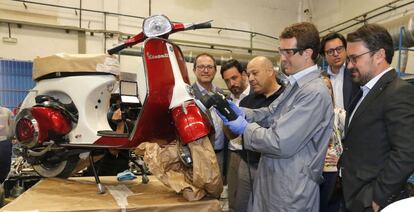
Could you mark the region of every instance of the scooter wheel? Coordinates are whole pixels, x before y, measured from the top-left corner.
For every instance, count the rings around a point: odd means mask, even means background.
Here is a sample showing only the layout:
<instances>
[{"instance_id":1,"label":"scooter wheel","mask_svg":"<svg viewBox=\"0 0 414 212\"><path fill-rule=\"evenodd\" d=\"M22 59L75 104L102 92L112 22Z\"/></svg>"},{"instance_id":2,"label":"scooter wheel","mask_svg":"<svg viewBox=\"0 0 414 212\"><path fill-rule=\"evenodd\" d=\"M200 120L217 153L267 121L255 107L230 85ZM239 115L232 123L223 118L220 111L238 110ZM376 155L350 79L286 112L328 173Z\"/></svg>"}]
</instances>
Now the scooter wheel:
<instances>
[{"instance_id":1,"label":"scooter wheel","mask_svg":"<svg viewBox=\"0 0 414 212\"><path fill-rule=\"evenodd\" d=\"M76 167L78 160L79 162L79 158L76 154L75 156L70 156L67 160L61 161L57 163L50 163L44 162L40 164L36 165L33 165L33 169L40 175L44 177L54 177L67 178L71 176L73 171Z\"/></svg>"}]
</instances>

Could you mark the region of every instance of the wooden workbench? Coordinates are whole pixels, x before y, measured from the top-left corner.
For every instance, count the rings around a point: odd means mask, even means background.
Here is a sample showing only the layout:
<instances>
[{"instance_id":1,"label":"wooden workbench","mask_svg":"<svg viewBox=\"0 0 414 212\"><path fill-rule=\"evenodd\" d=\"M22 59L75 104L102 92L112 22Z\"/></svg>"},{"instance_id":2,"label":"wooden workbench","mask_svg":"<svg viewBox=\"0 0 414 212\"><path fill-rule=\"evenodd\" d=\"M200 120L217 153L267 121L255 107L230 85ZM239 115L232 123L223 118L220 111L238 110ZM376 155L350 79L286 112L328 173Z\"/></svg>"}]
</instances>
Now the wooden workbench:
<instances>
[{"instance_id":1,"label":"wooden workbench","mask_svg":"<svg viewBox=\"0 0 414 212\"><path fill-rule=\"evenodd\" d=\"M147 212L152 211L166 211L171 212L194 211L199 212L206 211L213 212L220 211L220 205L217 199L206 198L199 201L189 202L180 195L166 187L154 177L150 175L150 182L147 184L141 184L141 178L139 177L133 181L122 182L118 182L115 177L101 177L101 181L104 185L106 189L106 194L97 194L97 190L93 178L85 177L65 179L51 178L43 179L16 199L4 207L0 209L0 211L143 211ZM122 196L128 196L123 199Z\"/></svg>"}]
</instances>

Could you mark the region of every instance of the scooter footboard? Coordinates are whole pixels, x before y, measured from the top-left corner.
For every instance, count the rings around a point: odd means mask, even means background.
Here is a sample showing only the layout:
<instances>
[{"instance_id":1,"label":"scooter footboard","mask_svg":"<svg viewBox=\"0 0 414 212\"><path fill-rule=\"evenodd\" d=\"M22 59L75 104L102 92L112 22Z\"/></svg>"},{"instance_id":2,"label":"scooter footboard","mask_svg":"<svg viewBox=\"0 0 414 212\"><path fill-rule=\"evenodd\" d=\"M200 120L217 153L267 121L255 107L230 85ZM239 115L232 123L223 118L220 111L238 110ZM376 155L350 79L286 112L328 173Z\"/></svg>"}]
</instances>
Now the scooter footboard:
<instances>
[{"instance_id":1,"label":"scooter footboard","mask_svg":"<svg viewBox=\"0 0 414 212\"><path fill-rule=\"evenodd\" d=\"M208 122L201 112L201 111L196 105L194 101L188 101L178 107L172 108L172 118L176 128L180 140L183 144L187 144L208 135L210 131Z\"/></svg>"}]
</instances>

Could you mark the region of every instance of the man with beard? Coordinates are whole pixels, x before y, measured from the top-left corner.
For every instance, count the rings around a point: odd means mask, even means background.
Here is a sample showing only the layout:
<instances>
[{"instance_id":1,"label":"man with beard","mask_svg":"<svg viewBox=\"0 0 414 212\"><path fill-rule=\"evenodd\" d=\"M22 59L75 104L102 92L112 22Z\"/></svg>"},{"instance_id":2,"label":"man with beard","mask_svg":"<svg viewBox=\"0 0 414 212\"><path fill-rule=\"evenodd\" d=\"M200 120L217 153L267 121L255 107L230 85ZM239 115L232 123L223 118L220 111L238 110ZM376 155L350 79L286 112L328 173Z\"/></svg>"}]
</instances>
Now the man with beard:
<instances>
[{"instance_id":1,"label":"man with beard","mask_svg":"<svg viewBox=\"0 0 414 212\"><path fill-rule=\"evenodd\" d=\"M230 92L230 97L235 104L239 105L240 101L247 96L250 92L250 88L247 77L247 74L243 66L235 59L231 59L223 64L220 71L222 77L231 93ZM229 209L236 212L235 205L239 202L236 198L236 193L238 185L238 174L240 162L240 153L242 150L242 145L241 136L236 137L229 135L228 137L230 141L228 147L229 151L228 156L228 166L226 177L228 187L228 191Z\"/></svg>"},{"instance_id":2,"label":"man with beard","mask_svg":"<svg viewBox=\"0 0 414 212\"><path fill-rule=\"evenodd\" d=\"M248 211L305 211L315 212L319 211L319 185L322 181L322 170L329 139L332 133L333 115L333 109L331 97L328 90L320 76L320 72L315 63L320 48L319 32L312 23L302 22L290 26L284 29L280 36L280 49L282 66L289 77L289 84L281 95L267 107L256 109L239 108L233 104L230 105L239 116L236 120L228 121L225 117L221 116L226 126L235 134L243 134L245 148L261 153L261 155L253 188L253 193L250 197Z\"/></svg>"},{"instance_id":3,"label":"man with beard","mask_svg":"<svg viewBox=\"0 0 414 212\"><path fill-rule=\"evenodd\" d=\"M361 88L359 95L352 101L345 125L344 150L340 160L340 175L342 175L343 191L346 209L350 211L378 211L389 204L406 196L405 184L407 180L414 170L414 87L399 78L395 70L390 66L393 57L394 51L392 38L385 28L375 24L368 24L347 35L347 51L349 60L348 67L352 74L354 81L360 84Z\"/></svg>"}]
</instances>

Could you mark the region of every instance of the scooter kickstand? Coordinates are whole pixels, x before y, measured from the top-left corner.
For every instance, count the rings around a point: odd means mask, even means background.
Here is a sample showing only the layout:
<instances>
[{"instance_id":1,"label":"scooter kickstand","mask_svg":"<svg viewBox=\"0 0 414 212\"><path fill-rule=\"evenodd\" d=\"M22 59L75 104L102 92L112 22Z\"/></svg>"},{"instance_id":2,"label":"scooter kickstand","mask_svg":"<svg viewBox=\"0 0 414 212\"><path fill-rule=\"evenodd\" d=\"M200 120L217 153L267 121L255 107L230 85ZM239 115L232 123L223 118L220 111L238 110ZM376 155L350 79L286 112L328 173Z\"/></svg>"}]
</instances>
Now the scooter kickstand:
<instances>
[{"instance_id":1,"label":"scooter kickstand","mask_svg":"<svg viewBox=\"0 0 414 212\"><path fill-rule=\"evenodd\" d=\"M104 194L105 192L105 188L101 183L98 175L96 171L92 155L92 150L89 155L89 160L91 165L95 180L97 187L97 192L100 194Z\"/></svg>"},{"instance_id":2,"label":"scooter kickstand","mask_svg":"<svg viewBox=\"0 0 414 212\"><path fill-rule=\"evenodd\" d=\"M136 160L135 158L130 161L132 162L139 168L141 172L142 182L143 184L147 184L149 181L149 179L147 175L147 171L146 166L144 162L140 156L137 156Z\"/></svg>"}]
</instances>

